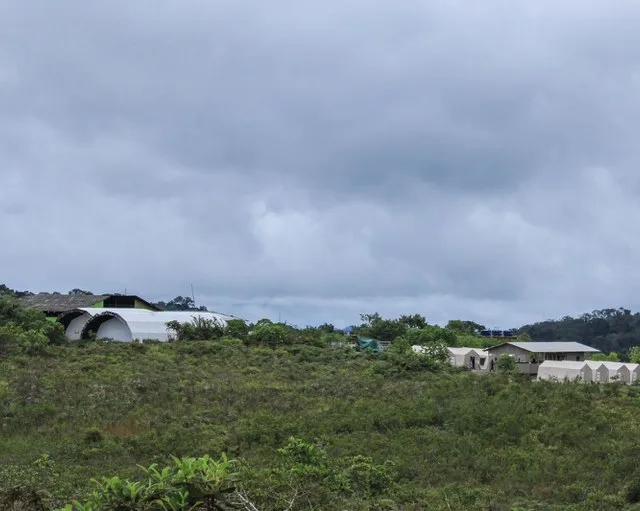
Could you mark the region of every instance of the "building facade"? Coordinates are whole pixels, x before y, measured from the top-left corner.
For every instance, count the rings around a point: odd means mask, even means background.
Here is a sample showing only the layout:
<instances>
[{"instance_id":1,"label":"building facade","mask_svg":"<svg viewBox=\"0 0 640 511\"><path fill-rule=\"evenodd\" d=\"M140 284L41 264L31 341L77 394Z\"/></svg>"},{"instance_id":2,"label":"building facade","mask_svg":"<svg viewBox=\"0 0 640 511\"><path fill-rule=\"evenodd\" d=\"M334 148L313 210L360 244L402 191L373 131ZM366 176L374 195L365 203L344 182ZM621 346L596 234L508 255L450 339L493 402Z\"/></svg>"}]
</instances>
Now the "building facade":
<instances>
[{"instance_id":1,"label":"building facade","mask_svg":"<svg viewBox=\"0 0 640 511\"><path fill-rule=\"evenodd\" d=\"M570 361L581 362L585 361L590 354L599 353L600 351L584 344L573 342L526 342L510 341L491 347L486 350L490 354L490 359L494 362L501 357L505 355L514 357L519 371L527 374L536 375L540 364L546 360L557 361Z\"/></svg>"}]
</instances>

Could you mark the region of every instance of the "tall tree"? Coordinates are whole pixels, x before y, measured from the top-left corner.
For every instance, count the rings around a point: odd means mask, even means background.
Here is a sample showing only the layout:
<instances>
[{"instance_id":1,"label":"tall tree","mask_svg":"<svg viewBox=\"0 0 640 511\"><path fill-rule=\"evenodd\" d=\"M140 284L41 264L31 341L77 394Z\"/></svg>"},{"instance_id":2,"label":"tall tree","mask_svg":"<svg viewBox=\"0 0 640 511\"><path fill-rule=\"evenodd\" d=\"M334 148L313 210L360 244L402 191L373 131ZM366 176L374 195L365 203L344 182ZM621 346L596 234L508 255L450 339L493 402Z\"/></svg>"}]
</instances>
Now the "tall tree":
<instances>
[{"instance_id":1,"label":"tall tree","mask_svg":"<svg viewBox=\"0 0 640 511\"><path fill-rule=\"evenodd\" d=\"M446 328L453 330L460 333L471 334L477 334L481 331L486 329L486 327L480 324L473 321L459 320L450 320L447 324Z\"/></svg>"}]
</instances>

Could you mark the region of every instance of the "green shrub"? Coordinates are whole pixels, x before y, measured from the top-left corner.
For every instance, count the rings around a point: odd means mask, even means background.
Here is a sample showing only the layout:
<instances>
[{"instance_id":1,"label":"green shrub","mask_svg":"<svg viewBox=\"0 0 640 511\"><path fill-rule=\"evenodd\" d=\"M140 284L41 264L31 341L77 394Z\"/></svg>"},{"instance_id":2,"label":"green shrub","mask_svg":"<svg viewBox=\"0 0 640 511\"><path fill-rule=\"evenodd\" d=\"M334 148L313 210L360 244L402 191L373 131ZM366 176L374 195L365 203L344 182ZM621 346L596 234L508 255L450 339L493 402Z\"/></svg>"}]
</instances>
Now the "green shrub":
<instances>
[{"instance_id":1,"label":"green shrub","mask_svg":"<svg viewBox=\"0 0 640 511\"><path fill-rule=\"evenodd\" d=\"M75 501L58 511L106 511L111 510L150 511L179 511L200 508L213 511L226 509L231 494L236 491L235 485L238 481L238 474L233 468L236 462L229 460L224 455L217 461L206 455L199 458L186 457L182 458L172 457L173 464L160 470L156 463L143 470L147 477L140 481L133 481L116 476L93 481L96 488L85 503Z\"/></svg>"},{"instance_id":2,"label":"green shrub","mask_svg":"<svg viewBox=\"0 0 640 511\"><path fill-rule=\"evenodd\" d=\"M275 347L293 343L293 329L288 325L268 323L258 324L251 332L248 339L251 344L255 344L263 346L268 346Z\"/></svg>"},{"instance_id":3,"label":"green shrub","mask_svg":"<svg viewBox=\"0 0 640 511\"><path fill-rule=\"evenodd\" d=\"M183 341L215 340L221 338L225 333L225 328L222 323L212 318L207 318L196 315L190 323L181 323L175 320L167 323L167 327L175 332L178 340Z\"/></svg>"},{"instance_id":4,"label":"green shrub","mask_svg":"<svg viewBox=\"0 0 640 511\"><path fill-rule=\"evenodd\" d=\"M13 353L23 353L29 355L35 355L43 352L47 346L66 344L63 326L56 322L48 321L43 313L23 309L15 299L0 295L0 355L7 355Z\"/></svg>"},{"instance_id":5,"label":"green shrub","mask_svg":"<svg viewBox=\"0 0 640 511\"><path fill-rule=\"evenodd\" d=\"M227 321L225 332L225 336L227 337L239 339L246 340L249 333L249 326L243 320L239 319L234 319Z\"/></svg>"}]
</instances>

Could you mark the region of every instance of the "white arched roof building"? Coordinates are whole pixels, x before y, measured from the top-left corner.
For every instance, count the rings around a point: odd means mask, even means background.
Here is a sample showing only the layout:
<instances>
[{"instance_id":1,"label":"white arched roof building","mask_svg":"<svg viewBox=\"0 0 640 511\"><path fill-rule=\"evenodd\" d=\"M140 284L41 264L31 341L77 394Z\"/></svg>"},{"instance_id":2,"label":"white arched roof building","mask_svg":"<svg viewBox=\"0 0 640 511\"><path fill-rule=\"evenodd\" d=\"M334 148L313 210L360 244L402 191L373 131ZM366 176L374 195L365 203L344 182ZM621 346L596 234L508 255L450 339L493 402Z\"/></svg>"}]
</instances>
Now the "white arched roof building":
<instances>
[{"instance_id":1,"label":"white arched roof building","mask_svg":"<svg viewBox=\"0 0 640 511\"><path fill-rule=\"evenodd\" d=\"M65 335L70 340L80 340L82 335L82 330L90 319L97 313L104 312L106 309L98 308L83 308L81 309L76 309L62 314L58 319L65 329Z\"/></svg>"},{"instance_id":2,"label":"white arched roof building","mask_svg":"<svg viewBox=\"0 0 640 511\"><path fill-rule=\"evenodd\" d=\"M189 323L196 317L215 321L225 326L230 319L238 319L231 316L211 312L191 311L154 311L135 308L115 308L111 309L95 308L82 308L66 314L59 319L65 327L67 337L71 340L76 340L87 337L93 331L98 339L111 339L123 342L131 342L135 340L151 339L161 341L168 341L175 338L175 332L167 327L167 323L171 321L177 321L181 323Z\"/></svg>"}]
</instances>

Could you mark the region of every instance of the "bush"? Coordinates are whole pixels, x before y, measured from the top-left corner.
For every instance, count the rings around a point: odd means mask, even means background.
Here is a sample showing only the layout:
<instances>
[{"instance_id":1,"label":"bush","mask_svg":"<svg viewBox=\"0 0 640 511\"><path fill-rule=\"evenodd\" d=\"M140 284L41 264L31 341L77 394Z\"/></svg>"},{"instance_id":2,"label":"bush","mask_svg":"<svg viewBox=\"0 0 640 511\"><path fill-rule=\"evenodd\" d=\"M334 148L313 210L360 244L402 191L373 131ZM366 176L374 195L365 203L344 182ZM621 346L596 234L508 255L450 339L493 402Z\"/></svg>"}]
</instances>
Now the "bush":
<instances>
[{"instance_id":1,"label":"bush","mask_svg":"<svg viewBox=\"0 0 640 511\"><path fill-rule=\"evenodd\" d=\"M181 323L175 320L167 323L167 327L175 332L178 340L183 341L214 340L222 338L225 333L225 327L218 321L212 318L206 318L199 316L195 316L190 323Z\"/></svg>"},{"instance_id":2,"label":"bush","mask_svg":"<svg viewBox=\"0 0 640 511\"><path fill-rule=\"evenodd\" d=\"M515 372L517 367L516 359L510 355L504 354L498 358L497 363L497 367L499 371L504 372Z\"/></svg>"},{"instance_id":3,"label":"bush","mask_svg":"<svg viewBox=\"0 0 640 511\"><path fill-rule=\"evenodd\" d=\"M249 335L249 343L274 347L279 345L292 344L293 340L293 329L288 325L268 323L259 324Z\"/></svg>"},{"instance_id":4,"label":"bush","mask_svg":"<svg viewBox=\"0 0 640 511\"><path fill-rule=\"evenodd\" d=\"M167 511L190 510L202 507L207 510L223 510L230 499L230 494L236 491L237 473L233 471L236 462L227 459L224 455L217 461L206 455L200 458L187 457L183 458L172 457L173 464L159 470L156 463L143 470L147 477L141 481L132 481L118 477L104 478L100 481L94 480L96 488L87 501L83 503L76 501L57 511L90 511L113 510L148 511Z\"/></svg>"},{"instance_id":5,"label":"bush","mask_svg":"<svg viewBox=\"0 0 640 511\"><path fill-rule=\"evenodd\" d=\"M247 340L246 339L249 333L249 328L247 324L242 320L238 319L235 319L227 321L227 325L224 336L243 340Z\"/></svg>"},{"instance_id":6,"label":"bush","mask_svg":"<svg viewBox=\"0 0 640 511\"><path fill-rule=\"evenodd\" d=\"M29 355L34 355L40 353L49 345L63 345L66 341L64 330L61 324L47 320L46 316L40 312L27 310L21 307L15 299L1 295L0 300L0 355L5 355L13 353L23 353Z\"/></svg>"}]
</instances>

